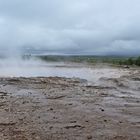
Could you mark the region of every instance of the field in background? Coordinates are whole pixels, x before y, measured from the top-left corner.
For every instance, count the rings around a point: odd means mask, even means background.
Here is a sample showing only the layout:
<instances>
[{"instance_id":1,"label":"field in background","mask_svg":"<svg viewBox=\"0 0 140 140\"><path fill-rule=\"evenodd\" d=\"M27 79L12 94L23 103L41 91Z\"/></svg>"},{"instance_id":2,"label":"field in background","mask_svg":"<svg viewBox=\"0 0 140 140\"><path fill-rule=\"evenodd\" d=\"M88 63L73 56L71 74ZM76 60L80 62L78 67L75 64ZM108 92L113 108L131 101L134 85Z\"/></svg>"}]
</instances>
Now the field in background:
<instances>
[{"instance_id":1,"label":"field in background","mask_svg":"<svg viewBox=\"0 0 140 140\"><path fill-rule=\"evenodd\" d=\"M38 56L32 55L34 56L30 55L25 55L21 57L26 60L29 59L34 58L39 59L44 61L57 62L69 62L86 63L94 64L99 63L106 63L116 65L133 65L140 66L140 57L126 57L120 56L122 57L114 56L92 56L86 55L88 56L84 55L83 56L77 55L73 56L61 55L62 56L56 55L36 55Z\"/></svg>"}]
</instances>

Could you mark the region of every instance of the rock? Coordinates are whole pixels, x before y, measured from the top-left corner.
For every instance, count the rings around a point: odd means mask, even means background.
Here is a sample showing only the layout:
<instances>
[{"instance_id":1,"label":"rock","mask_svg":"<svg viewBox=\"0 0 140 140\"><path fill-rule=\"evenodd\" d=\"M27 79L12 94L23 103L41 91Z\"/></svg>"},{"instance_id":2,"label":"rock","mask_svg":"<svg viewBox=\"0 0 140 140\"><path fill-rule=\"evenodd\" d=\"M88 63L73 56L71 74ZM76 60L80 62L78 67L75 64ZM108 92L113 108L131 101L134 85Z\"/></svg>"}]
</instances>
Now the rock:
<instances>
[{"instance_id":1,"label":"rock","mask_svg":"<svg viewBox=\"0 0 140 140\"><path fill-rule=\"evenodd\" d=\"M53 111L53 108L50 108L51 111Z\"/></svg>"},{"instance_id":2,"label":"rock","mask_svg":"<svg viewBox=\"0 0 140 140\"><path fill-rule=\"evenodd\" d=\"M127 65L122 67L125 68L129 69L130 67Z\"/></svg>"},{"instance_id":3,"label":"rock","mask_svg":"<svg viewBox=\"0 0 140 140\"><path fill-rule=\"evenodd\" d=\"M66 129L75 128L85 128L83 126L79 125L70 125L65 127Z\"/></svg>"},{"instance_id":4,"label":"rock","mask_svg":"<svg viewBox=\"0 0 140 140\"><path fill-rule=\"evenodd\" d=\"M101 108L100 108L103 113L105 110Z\"/></svg>"},{"instance_id":5,"label":"rock","mask_svg":"<svg viewBox=\"0 0 140 140\"><path fill-rule=\"evenodd\" d=\"M87 135L87 139L92 139L92 136L90 134L88 137Z\"/></svg>"},{"instance_id":6,"label":"rock","mask_svg":"<svg viewBox=\"0 0 140 140\"><path fill-rule=\"evenodd\" d=\"M76 123L78 121L70 121L70 123Z\"/></svg>"}]
</instances>

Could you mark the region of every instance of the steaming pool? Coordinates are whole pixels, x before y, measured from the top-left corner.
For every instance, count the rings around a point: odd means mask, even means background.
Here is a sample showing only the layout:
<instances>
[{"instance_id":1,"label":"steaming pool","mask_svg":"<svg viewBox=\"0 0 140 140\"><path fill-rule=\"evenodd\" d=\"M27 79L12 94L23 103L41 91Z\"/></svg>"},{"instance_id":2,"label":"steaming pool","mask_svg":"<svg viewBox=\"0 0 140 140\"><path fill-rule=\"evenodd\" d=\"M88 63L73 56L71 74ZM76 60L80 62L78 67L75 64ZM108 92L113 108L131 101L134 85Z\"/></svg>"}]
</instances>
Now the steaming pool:
<instances>
[{"instance_id":1,"label":"steaming pool","mask_svg":"<svg viewBox=\"0 0 140 140\"><path fill-rule=\"evenodd\" d=\"M36 61L19 61L15 60L17 61L0 61L0 77L51 77L49 76L53 77L57 76L57 77L76 78L85 79L89 81L96 81L102 77L106 77L111 78L111 77L115 78L119 77L123 74L120 69L116 68L106 67L99 68L99 67L81 64L73 64L71 63L67 64L63 62L59 63L55 63Z\"/></svg>"}]
</instances>

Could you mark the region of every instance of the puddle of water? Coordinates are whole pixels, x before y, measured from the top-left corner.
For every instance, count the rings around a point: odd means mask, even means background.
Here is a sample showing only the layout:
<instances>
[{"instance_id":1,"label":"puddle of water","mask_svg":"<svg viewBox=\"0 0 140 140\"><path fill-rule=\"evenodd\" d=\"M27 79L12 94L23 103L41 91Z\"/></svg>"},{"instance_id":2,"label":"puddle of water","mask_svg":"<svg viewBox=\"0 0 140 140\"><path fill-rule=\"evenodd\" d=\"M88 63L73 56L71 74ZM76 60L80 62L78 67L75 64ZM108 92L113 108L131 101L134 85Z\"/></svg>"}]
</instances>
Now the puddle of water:
<instances>
[{"instance_id":1,"label":"puddle of water","mask_svg":"<svg viewBox=\"0 0 140 140\"><path fill-rule=\"evenodd\" d=\"M60 63L50 63L48 62L46 63L38 61L10 61L12 62L6 61L0 61L0 76L3 77L3 76L10 77L40 77L38 76L49 77L49 76L56 77L54 76L63 77L72 78L74 77L82 79L85 79L91 82L95 82L101 78L101 77L112 78L112 77L115 78L119 77L123 74L119 69L111 68L98 68L91 66L77 64L66 64L62 62Z\"/></svg>"}]
</instances>

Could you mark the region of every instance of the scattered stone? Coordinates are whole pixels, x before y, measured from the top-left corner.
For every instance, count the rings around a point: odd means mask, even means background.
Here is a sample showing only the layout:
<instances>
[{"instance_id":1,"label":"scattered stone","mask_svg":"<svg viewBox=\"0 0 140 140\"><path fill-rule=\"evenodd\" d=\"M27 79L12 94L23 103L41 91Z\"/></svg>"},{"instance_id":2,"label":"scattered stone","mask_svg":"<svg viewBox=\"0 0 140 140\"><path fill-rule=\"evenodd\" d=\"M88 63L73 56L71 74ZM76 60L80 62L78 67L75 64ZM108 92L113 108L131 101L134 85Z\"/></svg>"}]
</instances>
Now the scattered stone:
<instances>
[{"instance_id":1,"label":"scattered stone","mask_svg":"<svg viewBox=\"0 0 140 140\"><path fill-rule=\"evenodd\" d=\"M103 113L105 110L101 108L100 108Z\"/></svg>"},{"instance_id":2,"label":"scattered stone","mask_svg":"<svg viewBox=\"0 0 140 140\"><path fill-rule=\"evenodd\" d=\"M76 123L78 121L70 121L70 123Z\"/></svg>"},{"instance_id":3,"label":"scattered stone","mask_svg":"<svg viewBox=\"0 0 140 140\"><path fill-rule=\"evenodd\" d=\"M129 69L130 67L127 65L122 67L125 68Z\"/></svg>"},{"instance_id":4,"label":"scattered stone","mask_svg":"<svg viewBox=\"0 0 140 140\"><path fill-rule=\"evenodd\" d=\"M3 125L1 126L6 126L15 125L17 123L13 122L4 122L2 123L1 121L0 126Z\"/></svg>"},{"instance_id":5,"label":"scattered stone","mask_svg":"<svg viewBox=\"0 0 140 140\"><path fill-rule=\"evenodd\" d=\"M78 125L70 125L65 127L66 129L77 128L84 128L84 126Z\"/></svg>"},{"instance_id":6,"label":"scattered stone","mask_svg":"<svg viewBox=\"0 0 140 140\"><path fill-rule=\"evenodd\" d=\"M51 130L53 127L54 126L50 126L49 129Z\"/></svg>"},{"instance_id":7,"label":"scattered stone","mask_svg":"<svg viewBox=\"0 0 140 140\"><path fill-rule=\"evenodd\" d=\"M73 105L73 103L69 103L68 105Z\"/></svg>"},{"instance_id":8,"label":"scattered stone","mask_svg":"<svg viewBox=\"0 0 140 140\"><path fill-rule=\"evenodd\" d=\"M87 139L90 139L88 140L92 139L92 137L90 134L88 137L87 135Z\"/></svg>"},{"instance_id":9,"label":"scattered stone","mask_svg":"<svg viewBox=\"0 0 140 140\"><path fill-rule=\"evenodd\" d=\"M67 96L63 95L62 96L54 97L47 97L47 99L53 99L51 100L60 99Z\"/></svg>"}]
</instances>

